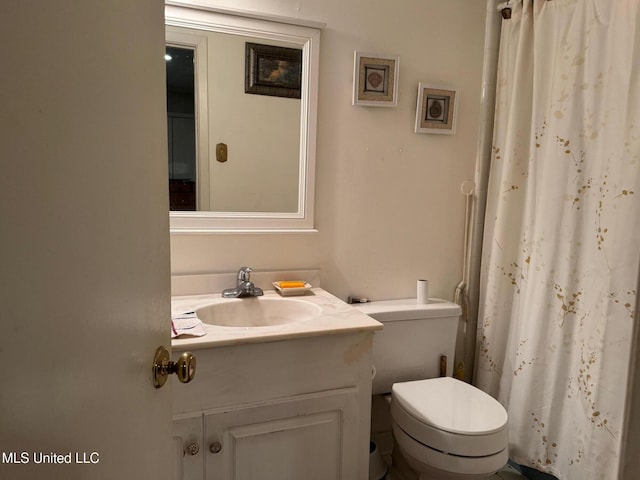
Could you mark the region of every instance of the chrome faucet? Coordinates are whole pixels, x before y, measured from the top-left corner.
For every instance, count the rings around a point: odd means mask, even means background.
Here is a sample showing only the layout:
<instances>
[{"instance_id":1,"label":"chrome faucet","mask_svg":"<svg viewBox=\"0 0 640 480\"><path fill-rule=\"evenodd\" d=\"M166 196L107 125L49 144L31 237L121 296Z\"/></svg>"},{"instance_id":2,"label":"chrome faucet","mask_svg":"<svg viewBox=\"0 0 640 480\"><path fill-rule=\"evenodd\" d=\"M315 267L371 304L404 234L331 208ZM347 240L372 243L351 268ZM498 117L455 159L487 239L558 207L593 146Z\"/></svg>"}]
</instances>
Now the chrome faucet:
<instances>
[{"instance_id":1,"label":"chrome faucet","mask_svg":"<svg viewBox=\"0 0 640 480\"><path fill-rule=\"evenodd\" d=\"M263 290L255 285L250 279L250 274L253 270L249 267L241 267L237 274L237 282L236 287L223 290L222 297L229 298L233 298L254 297L263 295Z\"/></svg>"}]
</instances>

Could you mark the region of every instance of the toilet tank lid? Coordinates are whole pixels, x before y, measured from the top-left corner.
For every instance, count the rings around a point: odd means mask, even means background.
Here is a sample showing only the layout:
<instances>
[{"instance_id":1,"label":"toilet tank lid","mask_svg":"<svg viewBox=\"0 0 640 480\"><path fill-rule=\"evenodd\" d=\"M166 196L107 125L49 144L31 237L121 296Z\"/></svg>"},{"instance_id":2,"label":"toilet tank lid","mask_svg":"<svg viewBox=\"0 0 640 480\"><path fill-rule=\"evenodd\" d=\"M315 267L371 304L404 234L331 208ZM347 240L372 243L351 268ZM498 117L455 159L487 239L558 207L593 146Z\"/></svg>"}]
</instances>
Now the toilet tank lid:
<instances>
[{"instance_id":1,"label":"toilet tank lid","mask_svg":"<svg viewBox=\"0 0 640 480\"><path fill-rule=\"evenodd\" d=\"M461 309L459 305L437 298L430 298L428 304L419 304L415 298L405 299L377 301L354 305L355 308L379 321L388 321L411 320L430 318L449 317L457 317L461 315Z\"/></svg>"}]
</instances>

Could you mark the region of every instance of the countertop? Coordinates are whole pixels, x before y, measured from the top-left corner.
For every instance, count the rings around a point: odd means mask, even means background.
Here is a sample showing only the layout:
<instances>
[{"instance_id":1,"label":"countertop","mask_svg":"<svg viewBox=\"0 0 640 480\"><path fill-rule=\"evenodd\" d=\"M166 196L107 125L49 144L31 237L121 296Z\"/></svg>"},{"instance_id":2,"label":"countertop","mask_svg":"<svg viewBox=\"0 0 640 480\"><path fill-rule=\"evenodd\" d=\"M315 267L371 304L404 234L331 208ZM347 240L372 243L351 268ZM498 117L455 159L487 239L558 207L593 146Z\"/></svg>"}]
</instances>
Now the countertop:
<instances>
[{"instance_id":1,"label":"countertop","mask_svg":"<svg viewBox=\"0 0 640 480\"><path fill-rule=\"evenodd\" d=\"M318 315L304 321L279 325L259 327L240 327L218 326L205 324L206 335L199 337L181 337L172 339L172 351L181 351L242 344L271 342L301 338L381 330L384 325L320 288L311 288L305 296L288 297L298 300L309 302L320 307L321 311ZM172 315L196 310L204 306L224 301L219 294L176 296L172 297ZM265 298L283 298L274 290L267 290L263 293Z\"/></svg>"}]
</instances>

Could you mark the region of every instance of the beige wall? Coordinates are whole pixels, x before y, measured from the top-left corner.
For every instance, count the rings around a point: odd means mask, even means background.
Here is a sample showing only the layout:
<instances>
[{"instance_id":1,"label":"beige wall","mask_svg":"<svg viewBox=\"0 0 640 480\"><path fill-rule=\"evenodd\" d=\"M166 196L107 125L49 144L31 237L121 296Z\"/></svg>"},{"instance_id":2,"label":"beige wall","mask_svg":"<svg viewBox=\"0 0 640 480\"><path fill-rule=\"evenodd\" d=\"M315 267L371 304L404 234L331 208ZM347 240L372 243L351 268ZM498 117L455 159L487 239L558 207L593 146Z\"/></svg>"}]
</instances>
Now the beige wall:
<instances>
[{"instance_id":1,"label":"beige wall","mask_svg":"<svg viewBox=\"0 0 640 480\"><path fill-rule=\"evenodd\" d=\"M321 41L316 188L316 234L172 235L172 272L176 274L233 271L243 264L259 269L321 267L323 287L342 298L353 293L378 299L414 296L416 278L431 279L431 295L451 299L461 276L465 200L459 188L463 180L474 178L477 138L479 125L486 3L478 0L407 0L399 3L373 0L233 0L220 1L208 0L208 4L326 22ZM351 102L354 50L401 55L398 108L352 107ZM460 99L455 136L419 134L413 132L418 81L457 86Z\"/></svg>"}]
</instances>

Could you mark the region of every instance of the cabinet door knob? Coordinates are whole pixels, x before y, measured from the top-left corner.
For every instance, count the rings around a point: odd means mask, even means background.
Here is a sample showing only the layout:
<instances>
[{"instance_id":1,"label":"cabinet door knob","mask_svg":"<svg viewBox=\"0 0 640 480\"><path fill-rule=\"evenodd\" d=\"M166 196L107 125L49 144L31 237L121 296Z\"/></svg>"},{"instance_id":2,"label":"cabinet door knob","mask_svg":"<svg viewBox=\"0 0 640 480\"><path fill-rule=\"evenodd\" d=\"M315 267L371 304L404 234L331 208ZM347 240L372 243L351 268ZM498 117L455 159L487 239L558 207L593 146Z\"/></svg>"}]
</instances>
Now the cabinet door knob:
<instances>
[{"instance_id":1,"label":"cabinet door knob","mask_svg":"<svg viewBox=\"0 0 640 480\"><path fill-rule=\"evenodd\" d=\"M194 442L186 446L184 451L186 452L184 453L193 456L198 454L200 448L198 443Z\"/></svg>"},{"instance_id":2,"label":"cabinet door knob","mask_svg":"<svg viewBox=\"0 0 640 480\"><path fill-rule=\"evenodd\" d=\"M209 448L210 452L215 454L219 453L222 449L222 445L221 443L216 441L216 442L211 443L210 447Z\"/></svg>"},{"instance_id":3,"label":"cabinet door knob","mask_svg":"<svg viewBox=\"0 0 640 480\"><path fill-rule=\"evenodd\" d=\"M183 352L177 362L170 361L170 354L166 348L159 346L154 357L153 370L153 383L156 388L162 387L166 382L168 375L174 373L178 376L179 381L183 383L188 383L194 378L196 370L196 358L191 352Z\"/></svg>"}]
</instances>

